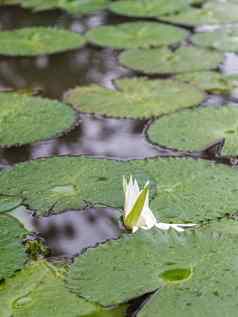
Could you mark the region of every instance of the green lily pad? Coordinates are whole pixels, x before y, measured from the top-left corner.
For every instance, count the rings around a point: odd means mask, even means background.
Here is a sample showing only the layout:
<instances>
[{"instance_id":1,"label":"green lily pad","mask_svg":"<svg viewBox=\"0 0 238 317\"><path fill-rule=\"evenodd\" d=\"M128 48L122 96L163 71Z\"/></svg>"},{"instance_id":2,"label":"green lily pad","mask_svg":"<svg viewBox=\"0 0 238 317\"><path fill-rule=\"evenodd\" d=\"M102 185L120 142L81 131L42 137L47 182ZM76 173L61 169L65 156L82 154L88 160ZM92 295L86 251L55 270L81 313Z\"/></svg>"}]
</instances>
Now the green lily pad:
<instances>
[{"instance_id":1,"label":"green lily pad","mask_svg":"<svg viewBox=\"0 0 238 317\"><path fill-rule=\"evenodd\" d=\"M94 249L88 249L84 254L77 258L71 267L67 279L67 285L72 292L89 300L95 301L103 305L111 305L120 303L154 290L160 287L166 287L161 290L162 294L168 286L166 301L161 301L165 310L168 306L173 308L173 314L164 314L160 316L175 316L174 304L179 311L179 305L186 307L183 297L179 295L180 301L175 298L171 301L170 293L172 288L182 288L186 294L189 285L195 285L189 296L194 293L194 298L201 300L194 290L200 291L205 299L207 294L219 290L224 294L228 304L232 303L229 294L233 294L233 307L237 307L238 302L235 291L237 284L238 276L235 263L238 255L237 246L237 235L229 235L201 230L197 232L185 232L179 235L173 231L162 232L156 228L146 232L142 230L135 234L127 235L116 241L110 241ZM223 297L217 299L221 306ZM151 316L158 316L154 312ZM214 309L212 304L210 310ZM208 285L205 284L208 279Z\"/></svg>"},{"instance_id":2,"label":"green lily pad","mask_svg":"<svg viewBox=\"0 0 238 317\"><path fill-rule=\"evenodd\" d=\"M238 155L238 128L237 124L238 116L238 107L227 106L229 107L211 108L205 108L195 109L191 111L183 111L172 115L168 117L164 117L160 120L155 122L150 128L148 132L149 138L153 141L176 149L193 151L200 150L222 138L225 138L225 143L223 151L223 154L228 155Z\"/></svg>"},{"instance_id":3,"label":"green lily pad","mask_svg":"<svg viewBox=\"0 0 238 317\"><path fill-rule=\"evenodd\" d=\"M165 233L155 229L148 232L142 230L135 234L131 235L125 235L118 240L111 241L101 245L94 249L88 249L85 253L78 257L70 268L67 278L67 285L71 292L106 306L118 304L152 291L163 285L163 281L160 276L164 271L172 267L167 263L176 261L178 267L190 266L200 255L196 251L194 238L191 235L189 240L185 234L181 239L176 234L170 233Z\"/></svg>"},{"instance_id":4,"label":"green lily pad","mask_svg":"<svg viewBox=\"0 0 238 317\"><path fill-rule=\"evenodd\" d=\"M79 48L85 44L85 39L79 33L67 31L67 30L45 27L31 27L27 28L23 28L12 31L4 31L0 32L0 40L1 44L0 49L0 54L4 55L15 56L30 56L46 54L51 54L55 53Z\"/></svg>"},{"instance_id":5,"label":"green lily pad","mask_svg":"<svg viewBox=\"0 0 238 317\"><path fill-rule=\"evenodd\" d=\"M14 196L12 196L0 195L0 213L10 211L13 209L14 209L19 206L22 202L22 198Z\"/></svg>"},{"instance_id":6,"label":"green lily pad","mask_svg":"<svg viewBox=\"0 0 238 317\"><path fill-rule=\"evenodd\" d=\"M229 28L219 29L218 30L211 32L204 32L196 33L192 38L192 42L198 46L214 48L222 51L231 52L237 52L238 50L238 28L236 27L227 27Z\"/></svg>"},{"instance_id":7,"label":"green lily pad","mask_svg":"<svg viewBox=\"0 0 238 317\"><path fill-rule=\"evenodd\" d=\"M192 47L182 47L173 52L167 48L153 49L132 49L124 52L120 55L119 59L121 64L131 69L143 72L143 73L154 74L158 73L163 74L199 71L213 69L217 68L223 60L223 54L218 52ZM199 63L197 62L199 59Z\"/></svg>"},{"instance_id":8,"label":"green lily pad","mask_svg":"<svg viewBox=\"0 0 238 317\"><path fill-rule=\"evenodd\" d=\"M175 78L182 81L193 85L209 93L220 94L226 94L231 92L237 85L235 84L235 80L233 80L227 76L225 76L222 74L217 72L207 71L205 72L197 72L178 74Z\"/></svg>"},{"instance_id":9,"label":"green lily pad","mask_svg":"<svg viewBox=\"0 0 238 317\"><path fill-rule=\"evenodd\" d=\"M210 249L210 253L197 249L197 252L200 252L200 259L193 266L193 273L190 279L182 283L168 283L168 285L156 292L144 306L137 316L140 317L153 317L158 315L162 317L173 316L191 317L190 316L198 317L202 316L211 317L215 316L220 317L228 316L233 317L237 316L237 308L238 302L236 294L236 290L238 281L238 277L236 265L237 255L237 234L238 226L237 222L230 226L236 227L236 235L232 236L226 228L226 234L214 234L213 239L217 239L217 241L213 241L214 245ZM223 224L218 224L221 228ZM188 255L184 254L185 258Z\"/></svg>"},{"instance_id":10,"label":"green lily pad","mask_svg":"<svg viewBox=\"0 0 238 317\"><path fill-rule=\"evenodd\" d=\"M58 135L73 125L76 119L75 112L69 107L60 102L38 97L33 97L11 93L0 93L0 145L5 145L24 144Z\"/></svg>"},{"instance_id":11,"label":"green lily pad","mask_svg":"<svg viewBox=\"0 0 238 317\"><path fill-rule=\"evenodd\" d=\"M37 262L34 262L25 267L22 271L18 272L13 278L7 280L0 289L1 317L8 317L12 316L17 317L40 317L45 316L49 317L53 316L62 317L76 317L90 315L100 309L94 304L90 303L83 299L69 292L64 285L63 277L64 273L64 269L58 269L44 261Z\"/></svg>"},{"instance_id":12,"label":"green lily pad","mask_svg":"<svg viewBox=\"0 0 238 317\"><path fill-rule=\"evenodd\" d=\"M138 1L130 0L123 0L121 1L116 1L112 3L109 7L111 11L117 14L128 16L137 17L156 17L176 13L185 9L190 1L186 0L169 0L171 1L163 0L136 0Z\"/></svg>"},{"instance_id":13,"label":"green lily pad","mask_svg":"<svg viewBox=\"0 0 238 317\"><path fill-rule=\"evenodd\" d=\"M94 44L104 47L111 47L117 49L141 48L145 48L161 46L166 46L175 43L177 43L185 39L189 32L175 27L154 22L131 22L112 26L109 25L105 26L100 26L96 28L90 30L86 35L87 39Z\"/></svg>"},{"instance_id":14,"label":"green lily pad","mask_svg":"<svg viewBox=\"0 0 238 317\"><path fill-rule=\"evenodd\" d=\"M105 9L110 1L111 0L79 0L81 1L75 0L51 0L47 2L48 1L42 0L23 0L25 1L20 1L21 6L25 8L29 8L34 10L35 11L40 11L56 9L61 9L67 11L72 14L87 14L100 10Z\"/></svg>"},{"instance_id":15,"label":"green lily pad","mask_svg":"<svg viewBox=\"0 0 238 317\"><path fill-rule=\"evenodd\" d=\"M4 279L14 274L18 270L22 268L26 260L26 255L24 251L24 248L22 244L22 240L26 232L22 226L20 225L18 221L11 217L6 215L0 215L0 255L1 253L0 260L0 280ZM1 285L0 288L1 291Z\"/></svg>"},{"instance_id":16,"label":"green lily pad","mask_svg":"<svg viewBox=\"0 0 238 317\"><path fill-rule=\"evenodd\" d=\"M85 207L85 200L98 205L105 204L118 208L123 208L124 198L122 187L122 176L132 175L137 178L137 175L146 175L140 186L144 185L144 179L151 180L156 188L156 193L152 196L151 209L162 222L197 222L216 218L236 211L238 202L238 174L236 169L221 165L215 165L208 161L187 159L156 159L152 160L123 162L107 160L101 160L79 157L57 157L44 160L39 160L17 165L12 169L0 172L0 187L1 191L24 198L25 203L39 215L48 214L48 210L53 206L53 212L60 212L66 209L79 209Z\"/></svg>"},{"instance_id":17,"label":"green lily pad","mask_svg":"<svg viewBox=\"0 0 238 317\"><path fill-rule=\"evenodd\" d=\"M19 3L19 0L0 0L0 6L15 5Z\"/></svg>"},{"instance_id":18,"label":"green lily pad","mask_svg":"<svg viewBox=\"0 0 238 317\"><path fill-rule=\"evenodd\" d=\"M227 23L238 22L238 7L237 3L227 2L210 1L204 5L201 9L192 8L185 10L179 14L173 15L167 17L163 17L163 20L178 24L193 26L216 24Z\"/></svg>"},{"instance_id":19,"label":"green lily pad","mask_svg":"<svg viewBox=\"0 0 238 317\"><path fill-rule=\"evenodd\" d=\"M116 80L115 83L117 90L110 90L97 85L92 85L84 87L78 87L69 91L65 96L64 102L72 104L77 109L81 111L109 115L107 116L140 118L156 116L163 114L172 112L177 110L177 109L189 107L200 104L204 98L204 95L197 89L190 85L184 84L174 80L148 80L144 78L135 78L131 79L124 79Z\"/></svg>"}]
</instances>

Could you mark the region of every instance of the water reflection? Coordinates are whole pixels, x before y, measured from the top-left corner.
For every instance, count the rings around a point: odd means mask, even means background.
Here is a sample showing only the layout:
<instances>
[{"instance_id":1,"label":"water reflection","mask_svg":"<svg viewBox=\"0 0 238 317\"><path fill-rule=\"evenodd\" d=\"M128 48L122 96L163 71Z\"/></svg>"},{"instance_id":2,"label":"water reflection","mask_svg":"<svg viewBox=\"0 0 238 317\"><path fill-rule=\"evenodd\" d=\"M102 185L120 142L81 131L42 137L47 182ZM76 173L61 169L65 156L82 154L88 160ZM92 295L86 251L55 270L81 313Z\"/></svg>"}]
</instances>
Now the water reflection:
<instances>
[{"instance_id":1,"label":"water reflection","mask_svg":"<svg viewBox=\"0 0 238 317\"><path fill-rule=\"evenodd\" d=\"M111 49L98 49L90 47L87 47L74 51L46 56L40 56L31 58L27 57L16 57L18 58L0 56L0 88L10 88L14 89L33 88L41 89L43 95L50 98L61 99L64 93L69 89L79 85L86 85L92 83L96 83L111 89L113 80L123 76L130 76L134 73L119 65L117 58L118 53Z\"/></svg>"},{"instance_id":2,"label":"water reflection","mask_svg":"<svg viewBox=\"0 0 238 317\"><path fill-rule=\"evenodd\" d=\"M69 210L60 214L43 217L34 216L25 207L21 206L11 213L15 217L29 230L38 234L44 239L45 243L50 250L50 256L55 257L71 257L80 253L83 249L94 246L98 243L111 239L115 239L119 237L123 229L120 223L121 214L119 210L108 208L89 208L85 210Z\"/></svg>"},{"instance_id":3,"label":"water reflection","mask_svg":"<svg viewBox=\"0 0 238 317\"><path fill-rule=\"evenodd\" d=\"M147 142L142 132L146 123L145 121L141 120L121 119L123 120L105 118L101 117L96 117L92 115L81 114L78 125L70 132L63 136L22 146L15 146L8 148L0 148L0 164L5 165L9 165L30 160L44 157L68 155L82 155L80 154L117 158L123 159L134 158L141 158L150 157L158 155L168 155L170 151L161 149L161 150Z\"/></svg>"}]
</instances>

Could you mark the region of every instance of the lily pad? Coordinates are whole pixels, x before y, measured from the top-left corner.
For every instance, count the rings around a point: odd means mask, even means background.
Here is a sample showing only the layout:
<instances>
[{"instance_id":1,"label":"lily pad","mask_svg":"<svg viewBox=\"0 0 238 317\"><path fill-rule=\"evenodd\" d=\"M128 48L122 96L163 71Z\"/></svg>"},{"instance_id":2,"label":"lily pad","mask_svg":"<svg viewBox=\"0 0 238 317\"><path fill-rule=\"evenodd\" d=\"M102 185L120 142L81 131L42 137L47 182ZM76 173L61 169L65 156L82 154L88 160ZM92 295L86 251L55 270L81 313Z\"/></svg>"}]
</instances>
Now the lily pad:
<instances>
[{"instance_id":1,"label":"lily pad","mask_svg":"<svg viewBox=\"0 0 238 317\"><path fill-rule=\"evenodd\" d=\"M154 22L132 22L111 26L100 26L96 28L90 30L86 35L87 39L94 44L104 47L111 47L117 49L139 48L140 47L145 48L161 46L166 46L175 43L177 43L185 39L188 34L188 32L179 28Z\"/></svg>"},{"instance_id":2,"label":"lily pad","mask_svg":"<svg viewBox=\"0 0 238 317\"><path fill-rule=\"evenodd\" d=\"M75 0L51 0L47 2L48 1L42 0L23 0L25 1L20 1L21 6L25 8L29 8L34 10L35 11L40 11L56 9L61 9L67 11L72 14L87 14L100 10L105 9L110 1L111 0L79 0L81 1Z\"/></svg>"},{"instance_id":3,"label":"lily pad","mask_svg":"<svg viewBox=\"0 0 238 317\"><path fill-rule=\"evenodd\" d=\"M238 52L238 28L236 27L228 27L209 32L204 32L196 33L192 38L192 42L198 46L214 48L223 51L228 52Z\"/></svg>"},{"instance_id":4,"label":"lily pad","mask_svg":"<svg viewBox=\"0 0 238 317\"><path fill-rule=\"evenodd\" d=\"M19 0L0 0L0 6L15 5L19 3Z\"/></svg>"},{"instance_id":5,"label":"lily pad","mask_svg":"<svg viewBox=\"0 0 238 317\"><path fill-rule=\"evenodd\" d=\"M22 226L20 225L18 221L11 217L6 215L0 215L0 255L1 253L0 260L0 280L4 279L14 274L18 270L22 268L26 260L26 255L24 251L24 248L22 244L22 240L26 232Z\"/></svg>"},{"instance_id":6,"label":"lily pad","mask_svg":"<svg viewBox=\"0 0 238 317\"><path fill-rule=\"evenodd\" d=\"M130 0L124 0L120 1L116 1L109 6L110 10L118 14L127 16L138 17L156 17L176 13L185 9L188 5L189 1L187 0L168 0L170 1L164 0L136 0L138 1Z\"/></svg>"},{"instance_id":7,"label":"lily pad","mask_svg":"<svg viewBox=\"0 0 238 317\"><path fill-rule=\"evenodd\" d=\"M127 67L144 73L153 74L159 73L164 74L174 73L191 72L214 69L218 67L223 60L223 54L218 52L192 47L182 47L173 52L167 48L153 49L132 49L124 52L120 55L119 59L121 64Z\"/></svg>"},{"instance_id":8,"label":"lily pad","mask_svg":"<svg viewBox=\"0 0 238 317\"><path fill-rule=\"evenodd\" d=\"M23 144L55 136L67 129L71 128L76 119L75 112L69 107L60 102L38 97L33 97L11 93L0 93L0 145L6 145Z\"/></svg>"},{"instance_id":9,"label":"lily pad","mask_svg":"<svg viewBox=\"0 0 238 317\"><path fill-rule=\"evenodd\" d=\"M180 301L172 301L169 292L174 287L182 288L186 294L189 285L195 283L193 290L189 295L194 293L194 298L201 300L195 291L201 292L205 299L207 294L222 291L228 304L232 303L229 294L233 294L233 307L237 306L237 300L235 290L237 286L238 277L235 264L238 254L237 247L237 236L220 234L201 230L197 232L186 232L179 235L173 231L162 232L156 228L146 232L142 230L132 235L126 235L116 241L110 241L94 249L88 249L84 254L77 258L71 267L67 279L67 285L73 293L107 306L120 303L168 285L166 301L161 301L165 310L167 306L173 308L173 314L164 314L160 316L175 316L174 304L179 311L179 305L186 307L183 297L179 295ZM217 299L221 306L223 296ZM221 290L216 283L223 286ZM157 316L155 313L149 316ZM213 306L210 302L212 312ZM208 285L205 284L208 279ZM234 273L234 281L232 279Z\"/></svg>"},{"instance_id":10,"label":"lily pad","mask_svg":"<svg viewBox=\"0 0 238 317\"><path fill-rule=\"evenodd\" d=\"M176 234L168 233L164 233L156 229L147 232L141 231L132 235L125 235L117 241L110 241L93 249L88 249L85 253L78 257L70 268L67 278L67 285L71 292L106 306L118 304L152 291L163 285L160 275L171 266L167 263L176 261L178 267L190 266L199 255L196 251L194 238L191 235L189 240L186 235L180 239ZM135 268L135 259L136 261L136 271Z\"/></svg>"},{"instance_id":11,"label":"lily pad","mask_svg":"<svg viewBox=\"0 0 238 317\"><path fill-rule=\"evenodd\" d=\"M190 85L184 84L174 80L148 80L144 78L135 78L131 79L124 79L116 80L115 83L117 90L110 90L97 85L82 87L81 86L69 91L65 96L65 102L73 105L76 109L85 112L104 114L110 116L139 118L157 116L162 114L169 113L181 108L189 107L200 104L204 98L204 95L197 89Z\"/></svg>"},{"instance_id":12,"label":"lily pad","mask_svg":"<svg viewBox=\"0 0 238 317\"><path fill-rule=\"evenodd\" d=\"M145 175L146 180L152 180L157 189L150 206L158 219L164 222L196 222L217 218L236 211L238 202L238 174L236 169L221 165L215 165L208 161L187 159L156 159L152 160L122 162L79 157L58 157L44 160L39 160L17 165L12 169L0 172L0 188L2 192L8 192L9 194L22 196L26 204L40 215L49 213L48 209L52 208L51 212L60 212L66 209L79 209L85 207L86 202L90 202L98 206L104 204L118 208L123 208L124 198L122 187L122 175L132 175L137 178L137 175Z\"/></svg>"},{"instance_id":13,"label":"lily pad","mask_svg":"<svg viewBox=\"0 0 238 317\"><path fill-rule=\"evenodd\" d=\"M225 76L218 72L206 71L204 72L195 72L179 74L176 77L176 79L193 85L209 93L218 94L227 94L231 92L237 86L233 80L227 76Z\"/></svg>"},{"instance_id":14,"label":"lily pad","mask_svg":"<svg viewBox=\"0 0 238 317\"><path fill-rule=\"evenodd\" d=\"M237 125L238 115L238 107L227 106L229 107L211 108L202 108L189 111L183 111L172 115L168 117L164 117L160 120L155 122L150 128L148 132L149 138L153 141L176 149L193 151L200 150L222 138L225 138L225 143L223 151L223 154L228 155L238 155L238 129Z\"/></svg>"},{"instance_id":15,"label":"lily pad","mask_svg":"<svg viewBox=\"0 0 238 317\"><path fill-rule=\"evenodd\" d=\"M14 196L0 195L0 213L10 211L13 209L14 209L19 206L22 202L22 199L20 197Z\"/></svg>"},{"instance_id":16,"label":"lily pad","mask_svg":"<svg viewBox=\"0 0 238 317\"><path fill-rule=\"evenodd\" d=\"M49 317L53 316L62 317L76 317L90 315L100 309L94 304L92 304L81 298L76 296L68 291L64 285L63 277L64 273L64 269L58 269L44 261L39 261L28 265L23 270L19 272L12 278L7 280L0 289L1 313L1 317L8 317L12 316L17 317L40 317L45 316Z\"/></svg>"},{"instance_id":17,"label":"lily pad","mask_svg":"<svg viewBox=\"0 0 238 317\"><path fill-rule=\"evenodd\" d=\"M85 39L78 33L65 30L61 29L42 27L31 27L27 28L23 28L12 31L4 31L0 32L0 40L1 44L0 49L0 54L4 55L15 56L30 56L46 54L51 54L55 53L79 48L85 44Z\"/></svg>"},{"instance_id":18,"label":"lily pad","mask_svg":"<svg viewBox=\"0 0 238 317\"><path fill-rule=\"evenodd\" d=\"M66 11L72 14L78 15L79 14L87 14L92 13L96 11L105 9L110 1L108 0L85 0L81 1L73 0L54 0L52 1L47 3L43 0L24 0L22 4L21 5L25 8L31 8L35 11L41 11L55 9L61 9Z\"/></svg>"},{"instance_id":19,"label":"lily pad","mask_svg":"<svg viewBox=\"0 0 238 317\"><path fill-rule=\"evenodd\" d=\"M188 9L178 14L169 16L162 19L170 22L183 25L196 26L203 25L216 24L227 23L238 22L238 3L226 2L210 1L204 5L201 9L193 8Z\"/></svg>"},{"instance_id":20,"label":"lily pad","mask_svg":"<svg viewBox=\"0 0 238 317\"><path fill-rule=\"evenodd\" d=\"M226 234L213 234L213 245L210 249L210 253L203 250L198 251L200 254L200 259L193 266L193 273L190 279L181 283L168 283L168 285L156 292L148 302L144 306L137 316L140 317L153 317L158 315L162 317L173 316L178 316L188 317L192 316L197 317L203 316L210 317L216 316L219 317L228 316L235 317L237 314L237 307L238 303L236 293L236 289L238 281L238 276L236 266L236 260L238 255L237 250L237 233L238 225L237 222L230 226L236 227L236 235L232 236L226 228ZM221 228L223 224L218 224ZM185 258L188 255L184 254Z\"/></svg>"}]
</instances>

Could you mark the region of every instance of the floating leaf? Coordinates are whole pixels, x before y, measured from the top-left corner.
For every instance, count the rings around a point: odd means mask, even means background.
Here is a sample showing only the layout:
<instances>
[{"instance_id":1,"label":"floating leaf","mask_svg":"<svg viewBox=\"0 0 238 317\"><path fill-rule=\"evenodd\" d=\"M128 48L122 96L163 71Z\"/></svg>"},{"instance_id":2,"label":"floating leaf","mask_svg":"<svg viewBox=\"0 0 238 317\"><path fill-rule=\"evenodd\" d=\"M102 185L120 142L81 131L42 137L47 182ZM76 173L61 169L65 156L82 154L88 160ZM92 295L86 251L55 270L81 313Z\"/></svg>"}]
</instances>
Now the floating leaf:
<instances>
[{"instance_id":1,"label":"floating leaf","mask_svg":"<svg viewBox=\"0 0 238 317\"><path fill-rule=\"evenodd\" d=\"M170 283L165 287L161 289L152 296L137 315L139 317L152 317L157 316L158 312L160 317L174 316L178 316L188 317L192 316L197 317L203 316L210 317L214 316L219 317L229 316L234 317L237 315L237 307L238 303L236 294L236 290L238 281L237 266L236 266L238 254L237 247L237 240L238 224L234 222L231 227L236 227L236 234L232 236L227 229L229 228L230 224L225 224L226 230L226 234L218 234L214 233L211 237L213 240L213 246L208 247L211 242L203 241L208 244L205 251L199 246L196 251L200 253L200 259L193 266L193 274L188 280L182 283L178 283L174 284ZM216 225L223 227L222 223L215 223L213 227L215 229ZM185 259L188 254L184 254Z\"/></svg>"},{"instance_id":2,"label":"floating leaf","mask_svg":"<svg viewBox=\"0 0 238 317\"><path fill-rule=\"evenodd\" d=\"M134 49L126 51L121 54L119 58L121 64L134 70L140 71L144 73L153 74L160 73L162 74L171 73L190 72L213 69L217 68L219 64L223 61L223 54L213 51L191 47L182 47L173 52L167 48L155 49Z\"/></svg>"},{"instance_id":3,"label":"floating leaf","mask_svg":"<svg viewBox=\"0 0 238 317\"><path fill-rule=\"evenodd\" d=\"M154 123L149 130L148 134L151 140L170 147L182 150L188 150L192 151L201 150L210 144L214 143L219 139L225 138L225 143L223 151L224 155L238 155L238 127L237 123L238 117L238 107L227 106L229 107L211 108L203 108L180 112L167 117L164 117Z\"/></svg>"},{"instance_id":4,"label":"floating leaf","mask_svg":"<svg viewBox=\"0 0 238 317\"><path fill-rule=\"evenodd\" d=\"M111 47L117 49L139 48L140 47L145 48L161 46L165 46L182 41L188 34L188 32L184 30L175 27L154 22L132 22L128 23L124 23L117 25L109 26L111 25L104 26L100 26L96 28L90 30L86 35L87 39L94 44L105 47Z\"/></svg>"},{"instance_id":5,"label":"floating leaf","mask_svg":"<svg viewBox=\"0 0 238 317\"><path fill-rule=\"evenodd\" d=\"M47 2L48 1L42 0L25 0L21 1L19 0L22 7L27 8L33 9L35 11L40 11L56 9L61 9L67 11L72 14L87 14L92 13L99 10L105 9L110 1L111 0L79 0L81 1L75 0L51 0Z\"/></svg>"},{"instance_id":6,"label":"floating leaf","mask_svg":"<svg viewBox=\"0 0 238 317\"><path fill-rule=\"evenodd\" d=\"M208 161L187 159L156 159L152 160L123 162L107 160L101 160L78 157L58 157L44 160L39 160L17 165L13 169L0 172L0 191L21 196L25 199L25 203L39 214L47 214L51 206L54 212L59 212L68 209L79 209L85 207L85 200L97 205L104 204L123 209L124 198L122 187L122 175L131 175L135 176L142 173L146 175L145 179L156 183L156 192L151 203L151 208L159 221L164 222L184 223L185 222L196 223L233 213L237 210L238 198L238 174L236 169L221 165L215 165ZM54 191L60 184L66 186L72 186L73 191Z\"/></svg>"},{"instance_id":7,"label":"floating leaf","mask_svg":"<svg viewBox=\"0 0 238 317\"><path fill-rule=\"evenodd\" d=\"M156 229L148 231L141 231L132 235L125 235L118 240L108 242L94 249L89 249L74 261L67 278L67 285L72 292L103 305L111 305L120 303L168 285L166 305L162 304L165 310L170 301L169 290L177 286L185 290L196 281L193 291L195 299L200 297L194 291L200 292L206 298L206 279L208 279L208 288L210 292L219 291L216 281L225 287L220 292L226 292L228 304L232 302L228 297L233 294L233 307L237 306L237 300L235 296L238 276L235 263L238 255L237 246L237 236L219 234L202 230L196 232L185 232L181 234L177 234L172 231L163 232ZM181 305L185 307L182 295L179 303L175 298L169 306L178 305L182 301ZM174 314L163 314L162 316L173 316ZM231 281L234 273L235 280ZM225 275L227 280L223 281ZM218 301L222 301L222 297Z\"/></svg>"},{"instance_id":8,"label":"floating leaf","mask_svg":"<svg viewBox=\"0 0 238 317\"><path fill-rule=\"evenodd\" d=\"M76 118L75 112L69 107L60 102L38 97L33 97L11 93L0 93L0 145L4 145L23 144L51 137L63 132L65 130L70 128L73 124Z\"/></svg>"},{"instance_id":9,"label":"floating leaf","mask_svg":"<svg viewBox=\"0 0 238 317\"><path fill-rule=\"evenodd\" d=\"M4 279L14 274L18 270L22 268L26 259L26 255L24 251L24 248L22 244L22 240L26 232L22 226L20 225L18 221L11 217L6 215L0 215L0 280ZM1 286L0 289L1 292Z\"/></svg>"},{"instance_id":10,"label":"floating leaf","mask_svg":"<svg viewBox=\"0 0 238 317\"><path fill-rule=\"evenodd\" d=\"M195 72L179 74L176 77L177 80L181 80L181 81L189 83L209 93L220 94L226 94L231 92L237 85L235 85L235 81L233 81L231 77L230 79L229 77L217 72L205 71L207 72Z\"/></svg>"},{"instance_id":11,"label":"floating leaf","mask_svg":"<svg viewBox=\"0 0 238 317\"><path fill-rule=\"evenodd\" d=\"M204 5L201 9L193 8L188 9L178 14L172 16L164 17L163 19L170 22L178 24L193 26L216 24L227 23L238 22L238 7L237 3L228 2L210 1Z\"/></svg>"},{"instance_id":12,"label":"floating leaf","mask_svg":"<svg viewBox=\"0 0 238 317\"><path fill-rule=\"evenodd\" d=\"M19 0L0 0L0 6L2 6L13 5L18 4Z\"/></svg>"},{"instance_id":13,"label":"floating leaf","mask_svg":"<svg viewBox=\"0 0 238 317\"><path fill-rule=\"evenodd\" d=\"M77 109L81 111L94 113L105 114L109 116L122 117L141 118L161 115L162 114L169 113L181 108L189 107L200 104L204 98L204 95L198 90L192 86L180 83L174 80L148 80L144 78L134 78L132 79L124 79L116 80L115 83L117 90L110 90L97 85L92 85L84 87L78 87L68 92L65 97L65 102L71 104Z\"/></svg>"},{"instance_id":14,"label":"floating leaf","mask_svg":"<svg viewBox=\"0 0 238 317\"><path fill-rule=\"evenodd\" d=\"M197 45L199 46L213 48L223 51L228 52L226 51L233 52L238 52L238 31L237 27L228 27L209 32L204 32L196 33L192 38L192 42Z\"/></svg>"},{"instance_id":15,"label":"floating leaf","mask_svg":"<svg viewBox=\"0 0 238 317\"><path fill-rule=\"evenodd\" d=\"M44 261L37 262L34 262L25 267L22 271L18 272L14 277L6 281L6 282L0 289L1 317L10 317L8 316L21 317L31 316L38 317L46 316L49 317L53 316L62 317L76 317L90 315L100 309L96 305L92 304L81 298L76 296L68 291L64 286L63 275L64 271L56 268Z\"/></svg>"},{"instance_id":16,"label":"floating leaf","mask_svg":"<svg viewBox=\"0 0 238 317\"><path fill-rule=\"evenodd\" d=\"M30 27L28 28L23 28L11 31L4 31L0 32L0 54L4 55L17 56L29 56L55 53L79 48L85 44L85 39L79 33L67 31L67 30L45 27Z\"/></svg>"},{"instance_id":17,"label":"floating leaf","mask_svg":"<svg viewBox=\"0 0 238 317\"><path fill-rule=\"evenodd\" d=\"M15 208L19 206L22 202L22 199L20 197L14 196L0 195L0 213L10 211Z\"/></svg>"},{"instance_id":18,"label":"floating leaf","mask_svg":"<svg viewBox=\"0 0 238 317\"><path fill-rule=\"evenodd\" d=\"M135 0L137 1L131 0L124 0L118 1L112 3L109 7L111 11L118 14L127 16L138 17L156 17L176 13L185 9L190 1L186 0Z\"/></svg>"}]
</instances>

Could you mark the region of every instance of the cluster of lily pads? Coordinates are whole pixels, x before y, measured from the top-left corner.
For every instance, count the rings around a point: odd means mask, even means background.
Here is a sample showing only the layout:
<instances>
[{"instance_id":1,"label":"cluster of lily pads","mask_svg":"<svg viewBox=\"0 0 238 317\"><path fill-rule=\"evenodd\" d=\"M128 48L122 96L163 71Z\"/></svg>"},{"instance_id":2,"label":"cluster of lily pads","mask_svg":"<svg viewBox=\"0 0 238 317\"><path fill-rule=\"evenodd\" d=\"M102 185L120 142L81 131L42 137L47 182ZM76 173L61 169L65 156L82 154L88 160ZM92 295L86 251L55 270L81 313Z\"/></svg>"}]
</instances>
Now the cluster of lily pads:
<instances>
[{"instance_id":1,"label":"cluster of lily pads","mask_svg":"<svg viewBox=\"0 0 238 317\"><path fill-rule=\"evenodd\" d=\"M199 316L236 316L238 303L236 294L238 278L237 268L238 240L237 210L238 202L238 172L236 168L203 160L187 158L161 158L125 161L67 156L36 160L20 164L0 172L0 312L2 317L81 316L107 317L124 315L127 301L149 293L153 293L137 313L136 317ZM119 118L154 118L147 131L148 138L153 142L167 147L189 152L198 151L220 139L225 137L224 155L238 155L238 108L232 105L221 107L198 107L209 93L229 95L236 86L237 77L221 74L218 70L224 59L224 51L237 51L236 27L228 25L211 32L192 33L176 24L192 26L238 22L238 5L235 0L224 2L217 0L204 1L196 0L143 0L97 1L55 0L48 3L42 0L5 0L1 4L19 4L39 11L60 8L75 14L83 14L107 8L115 14L147 19L139 21L97 27L84 34L53 28L36 27L0 32L0 55L29 56L54 53L90 45L118 50L118 63L135 71L138 76L118 79L114 83L114 89L108 89L95 84L73 88L65 94L63 102L11 92L0 92L0 147L25 144L47 139L68 132L77 122L79 111ZM87 249L70 263L48 260L39 254L34 260L23 242L30 232L12 217L12 212L21 205L27 206L38 216L47 216L49 212L58 213L71 209L84 209L89 201L96 206L107 205L118 209L118 213L123 217L124 209L124 199L122 181L124 175L133 175L142 186L146 179L150 182L149 188L152 193L150 205L159 223L197 223L200 227L180 233L172 230L164 231L155 228L145 231L140 229L133 233L123 230L119 239L106 242ZM162 20L173 24L163 24Z\"/></svg>"}]
</instances>

